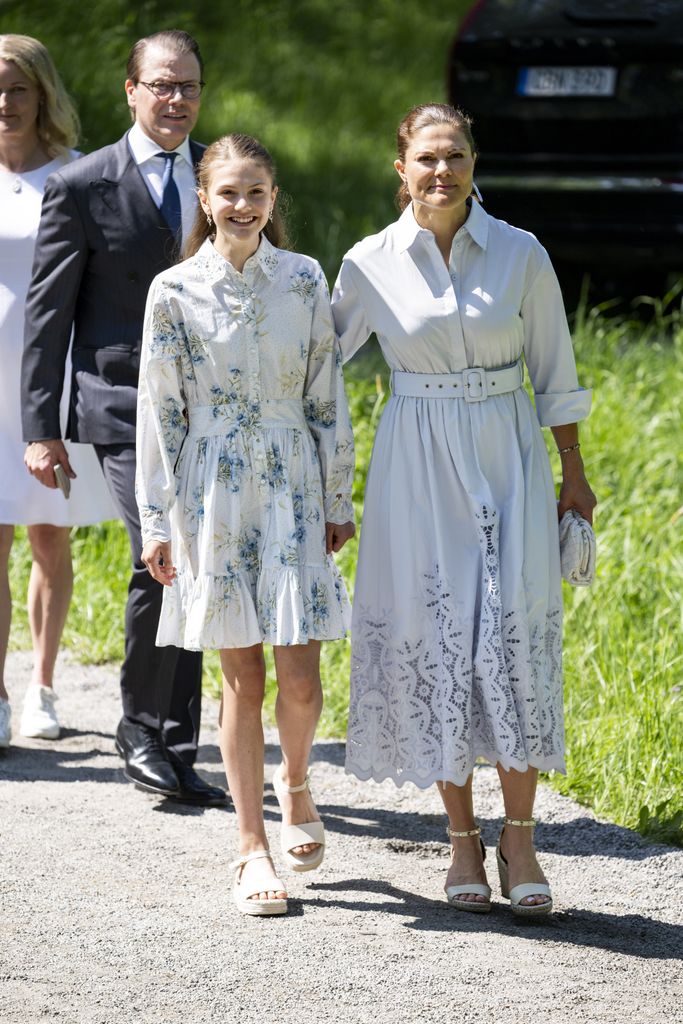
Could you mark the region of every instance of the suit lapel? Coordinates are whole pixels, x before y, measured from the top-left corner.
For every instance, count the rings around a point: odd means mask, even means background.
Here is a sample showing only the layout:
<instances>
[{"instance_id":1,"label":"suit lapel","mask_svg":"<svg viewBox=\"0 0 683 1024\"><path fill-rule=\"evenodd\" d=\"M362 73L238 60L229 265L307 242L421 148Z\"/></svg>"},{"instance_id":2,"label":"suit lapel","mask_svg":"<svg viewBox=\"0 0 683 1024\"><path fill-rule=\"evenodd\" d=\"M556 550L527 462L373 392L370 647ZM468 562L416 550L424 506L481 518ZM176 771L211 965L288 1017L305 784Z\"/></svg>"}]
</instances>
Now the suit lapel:
<instances>
[{"instance_id":1,"label":"suit lapel","mask_svg":"<svg viewBox=\"0 0 683 1024\"><path fill-rule=\"evenodd\" d=\"M105 168L102 177L91 181L90 186L99 196L106 207L123 225L129 225L135 229L135 246L137 251L144 250L154 266L160 269L174 262L177 255L174 238L153 198L129 148L126 135L111 147L109 164ZM190 148L195 172L206 147L190 140Z\"/></svg>"},{"instance_id":2,"label":"suit lapel","mask_svg":"<svg viewBox=\"0 0 683 1024\"><path fill-rule=\"evenodd\" d=\"M92 180L89 185L99 196L106 207L121 223L134 229L136 253L145 253L153 266L162 268L173 262L174 238L152 197L128 146L127 134L111 148L110 159L101 178Z\"/></svg>"},{"instance_id":3,"label":"suit lapel","mask_svg":"<svg viewBox=\"0 0 683 1024\"><path fill-rule=\"evenodd\" d=\"M193 164L196 179L198 175L198 166L206 149L204 145L197 143L190 139L190 148Z\"/></svg>"}]
</instances>

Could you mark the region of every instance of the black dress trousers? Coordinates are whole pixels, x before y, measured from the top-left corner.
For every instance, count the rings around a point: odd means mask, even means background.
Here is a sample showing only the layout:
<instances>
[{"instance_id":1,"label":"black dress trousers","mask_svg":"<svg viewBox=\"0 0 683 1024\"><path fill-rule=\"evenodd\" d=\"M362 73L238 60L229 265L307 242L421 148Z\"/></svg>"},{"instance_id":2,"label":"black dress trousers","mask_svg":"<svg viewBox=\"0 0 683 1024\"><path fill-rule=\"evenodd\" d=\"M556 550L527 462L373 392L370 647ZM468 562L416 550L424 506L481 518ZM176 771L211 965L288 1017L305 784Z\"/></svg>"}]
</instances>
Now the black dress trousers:
<instances>
[{"instance_id":1,"label":"black dress trousers","mask_svg":"<svg viewBox=\"0 0 683 1024\"><path fill-rule=\"evenodd\" d=\"M121 688L124 715L129 719L160 730L170 757L192 766L196 758L201 712L202 654L173 647L157 647L155 642L162 601L163 586L154 580L141 560L142 542L138 508L135 499L135 444L94 445L108 486L128 533L131 549L132 571L125 614L125 654L121 672Z\"/></svg>"}]
</instances>

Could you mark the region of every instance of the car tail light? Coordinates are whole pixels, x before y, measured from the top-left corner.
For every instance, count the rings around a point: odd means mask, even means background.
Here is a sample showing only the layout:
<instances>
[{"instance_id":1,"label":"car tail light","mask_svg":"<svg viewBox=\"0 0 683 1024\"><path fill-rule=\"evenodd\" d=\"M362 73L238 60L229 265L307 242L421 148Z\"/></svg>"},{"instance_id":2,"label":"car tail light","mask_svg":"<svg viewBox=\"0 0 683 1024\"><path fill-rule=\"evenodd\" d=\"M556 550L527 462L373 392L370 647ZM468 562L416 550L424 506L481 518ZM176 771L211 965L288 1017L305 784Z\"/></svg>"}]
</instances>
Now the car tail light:
<instances>
[{"instance_id":1,"label":"car tail light","mask_svg":"<svg viewBox=\"0 0 683 1024\"><path fill-rule=\"evenodd\" d=\"M456 47L459 40L465 33L481 7L482 7L486 0L478 0L467 12L461 21L452 45L452 51Z\"/></svg>"}]
</instances>

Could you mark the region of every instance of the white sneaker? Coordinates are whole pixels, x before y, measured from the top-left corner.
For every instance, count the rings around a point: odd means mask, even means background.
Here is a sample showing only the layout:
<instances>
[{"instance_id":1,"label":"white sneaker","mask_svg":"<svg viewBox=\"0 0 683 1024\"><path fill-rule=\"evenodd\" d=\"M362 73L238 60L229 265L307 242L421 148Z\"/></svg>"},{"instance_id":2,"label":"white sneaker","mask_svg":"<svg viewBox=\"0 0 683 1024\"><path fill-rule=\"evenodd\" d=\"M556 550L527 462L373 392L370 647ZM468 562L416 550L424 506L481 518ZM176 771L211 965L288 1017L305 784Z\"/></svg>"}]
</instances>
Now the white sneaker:
<instances>
[{"instance_id":1,"label":"white sneaker","mask_svg":"<svg viewBox=\"0 0 683 1024\"><path fill-rule=\"evenodd\" d=\"M9 747L11 736L11 708L8 700L0 699L0 748L5 748Z\"/></svg>"},{"instance_id":2,"label":"white sneaker","mask_svg":"<svg viewBox=\"0 0 683 1024\"><path fill-rule=\"evenodd\" d=\"M59 723L54 707L54 703L57 698L52 688L36 684L31 684L26 691L20 727L21 734L26 737L35 738L55 739L59 737L60 729Z\"/></svg>"}]
</instances>

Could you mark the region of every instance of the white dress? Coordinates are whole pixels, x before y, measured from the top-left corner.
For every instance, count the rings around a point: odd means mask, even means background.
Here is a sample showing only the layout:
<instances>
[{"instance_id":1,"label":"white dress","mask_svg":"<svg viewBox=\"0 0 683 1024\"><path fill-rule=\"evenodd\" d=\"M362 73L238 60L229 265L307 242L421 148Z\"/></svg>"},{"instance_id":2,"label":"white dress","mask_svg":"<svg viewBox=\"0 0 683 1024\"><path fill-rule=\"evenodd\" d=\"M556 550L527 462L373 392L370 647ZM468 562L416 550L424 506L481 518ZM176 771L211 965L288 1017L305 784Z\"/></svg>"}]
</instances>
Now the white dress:
<instances>
[{"instance_id":1,"label":"white dress","mask_svg":"<svg viewBox=\"0 0 683 1024\"><path fill-rule=\"evenodd\" d=\"M462 399L390 397L378 427L366 489L352 621L352 671L346 769L363 779L411 781L423 788L439 780L463 785L479 756L508 769L564 769L561 649L562 611L556 504L549 463L540 427L574 422L588 415L591 393L578 388L574 359L559 288L546 253L534 237L491 217L475 202L453 242L449 273L431 232L419 228L410 206L388 229L359 243L345 257L333 295L333 311L344 360L350 358L374 330L390 369L420 373L456 373L468 367L498 368L513 363L523 354L536 395L536 411L523 388L471 404Z\"/></svg>"},{"instance_id":2,"label":"white dress","mask_svg":"<svg viewBox=\"0 0 683 1024\"><path fill-rule=\"evenodd\" d=\"M262 642L286 646L345 636L350 610L343 580L331 556L325 554L325 522L341 523L352 520L353 442L326 282L318 263L305 256L276 249L264 238L240 274L206 241L196 256L159 275L152 284L146 309L138 398L136 491L144 540L171 540L177 579L164 593L157 642L191 649L247 647Z\"/></svg>"},{"instance_id":3,"label":"white dress","mask_svg":"<svg viewBox=\"0 0 683 1024\"><path fill-rule=\"evenodd\" d=\"M30 279L44 187L48 175L63 165L64 160L58 158L33 171L14 174L0 167L0 356L2 363L0 380L0 524L48 524L59 526L87 525L117 516L95 453L90 445L67 445L70 461L77 475L68 501L60 491L47 488L30 476L23 462L25 444L22 439L20 389L24 326L24 306ZM66 366L64 391L61 404L62 431L66 426L69 397L70 360Z\"/></svg>"}]
</instances>

